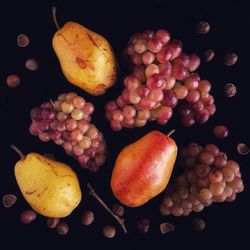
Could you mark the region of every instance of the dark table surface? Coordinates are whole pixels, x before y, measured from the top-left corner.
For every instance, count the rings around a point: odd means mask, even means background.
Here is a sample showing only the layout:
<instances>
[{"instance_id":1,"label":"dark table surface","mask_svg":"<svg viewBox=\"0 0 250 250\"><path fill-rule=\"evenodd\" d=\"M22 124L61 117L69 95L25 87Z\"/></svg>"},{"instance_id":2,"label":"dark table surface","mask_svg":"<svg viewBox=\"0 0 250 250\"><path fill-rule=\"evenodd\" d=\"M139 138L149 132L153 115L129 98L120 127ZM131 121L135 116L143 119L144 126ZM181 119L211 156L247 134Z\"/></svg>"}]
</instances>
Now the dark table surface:
<instances>
[{"instance_id":1,"label":"dark table surface","mask_svg":"<svg viewBox=\"0 0 250 250\"><path fill-rule=\"evenodd\" d=\"M1 29L0 52L0 149L0 194L13 193L17 195L18 201L11 209L1 209L0 218L0 229L1 249L43 249L47 248L94 249L154 249L174 247L198 248L223 246L229 248L248 249L250 216L249 186L250 168L250 155L240 156L235 148L239 142L244 142L250 146L249 120L250 80L249 62L250 58L250 17L246 1L166 1L162 0L148 1L85 1L62 1L2 1L0 9ZM70 20L78 22L106 37L113 47L119 62L122 50L126 45L131 34L148 29L167 28L173 36L183 41L185 52L194 52L200 55L205 49L212 48L216 53L215 59L209 63L202 63L198 71L204 79L209 79L213 84L212 94L216 97L217 112L206 124L185 128L180 125L176 116L165 126L158 126L154 122L142 128L129 130L125 129L121 132L113 132L104 116L104 104L118 95L122 87L122 79L126 71L122 66L117 84L102 97L94 97L68 83L62 73L57 59L51 45L52 36L56 30L51 17L51 5L57 6L58 18L61 25ZM157 212L162 194L144 206L136 209L126 209L126 220L130 233L125 237L113 218L87 194L86 182L90 181L102 197L111 205L116 202L109 187L110 178L115 159L122 148L153 129L158 129L164 132L177 128L174 138L180 148L193 140L201 144L215 143L224 151L228 152L228 157L236 160L240 163L243 180L245 184L245 191L237 196L236 202L230 203L214 204L198 214L192 213L189 217L177 218L170 216L164 218ZM20 212L30 207L21 196L14 177L13 171L17 156L8 146L13 143L17 145L26 153L32 151L42 153L52 152L60 160L74 167L80 179L83 192L83 201L73 214L64 220L69 224L70 232L65 236L58 236L55 231L46 228L46 218L40 217L31 225L22 225L19 221ZM96 110L93 116L93 121L104 133L109 149L108 160L103 169L93 176L79 168L77 162L65 154L60 147L52 143L43 143L28 133L30 121L29 113L32 107L52 98L56 98L61 92L74 91L94 103ZM151 218L152 228L149 234L145 236L138 235L135 230L136 220L146 217ZM97 216L93 225L89 227L81 226L80 215L84 209L92 209ZM216 139L212 134L212 128L218 124L223 124L229 127L230 136L223 140ZM211 25L211 32L206 35L199 35L194 32L195 24L201 20L207 20ZM14 89L8 88L4 81L10 73L18 73L22 80L21 85ZM101 232L103 226L110 223L117 226L118 234L114 239L105 239ZM235 66L227 67L222 63L225 52L235 51L240 57ZM192 219L198 216L206 220L207 226L204 232L198 233L191 228ZM172 222L176 228L175 232L163 237L159 232L159 223L165 221ZM28 71L23 64L28 57L35 57L40 62L40 69L35 72ZM229 82L235 83L238 93L231 99L225 97L223 91L224 85ZM24 33L30 37L31 43L27 48L19 48L16 44L16 35ZM177 174L179 169L174 169Z\"/></svg>"}]
</instances>

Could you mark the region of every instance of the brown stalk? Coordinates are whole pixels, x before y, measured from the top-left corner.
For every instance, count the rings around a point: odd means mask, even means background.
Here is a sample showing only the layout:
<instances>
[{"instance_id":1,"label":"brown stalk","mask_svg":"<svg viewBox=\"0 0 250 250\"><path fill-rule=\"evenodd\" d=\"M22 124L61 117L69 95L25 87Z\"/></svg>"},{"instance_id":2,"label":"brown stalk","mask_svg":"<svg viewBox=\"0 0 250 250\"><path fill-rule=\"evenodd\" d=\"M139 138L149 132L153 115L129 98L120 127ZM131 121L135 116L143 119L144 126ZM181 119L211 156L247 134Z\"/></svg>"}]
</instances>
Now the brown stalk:
<instances>
[{"instance_id":1,"label":"brown stalk","mask_svg":"<svg viewBox=\"0 0 250 250\"><path fill-rule=\"evenodd\" d=\"M93 187L92 187L90 183L88 183L87 186L89 189L89 194L95 198L109 213L113 216L120 225L122 228L125 234L127 233L127 230L125 226L124 219L122 218L120 218L114 214L111 210L106 204L100 197L96 192Z\"/></svg>"}]
</instances>

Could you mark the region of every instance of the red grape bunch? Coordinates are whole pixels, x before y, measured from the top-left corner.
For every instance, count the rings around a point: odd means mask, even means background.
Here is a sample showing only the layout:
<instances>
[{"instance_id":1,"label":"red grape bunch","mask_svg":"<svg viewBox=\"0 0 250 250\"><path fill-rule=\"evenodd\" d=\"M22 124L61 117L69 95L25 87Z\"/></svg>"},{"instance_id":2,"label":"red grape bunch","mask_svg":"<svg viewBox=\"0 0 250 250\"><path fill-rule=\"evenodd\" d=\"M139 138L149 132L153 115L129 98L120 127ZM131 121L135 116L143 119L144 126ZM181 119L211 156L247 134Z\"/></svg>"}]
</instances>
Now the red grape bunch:
<instances>
[{"instance_id":1,"label":"red grape bunch","mask_svg":"<svg viewBox=\"0 0 250 250\"><path fill-rule=\"evenodd\" d=\"M35 136L38 136L41 141L46 142L52 140L57 144L62 146L66 153L75 157L83 168L88 168L91 172L95 172L105 163L106 157L106 144L102 133L91 123L91 115L94 111L94 107L92 103L84 101L86 100L72 91L71 93L59 95L57 100L41 104L40 107L36 107L31 110L31 116L32 122L29 129L31 134Z\"/></svg>"},{"instance_id":2,"label":"red grape bunch","mask_svg":"<svg viewBox=\"0 0 250 250\"><path fill-rule=\"evenodd\" d=\"M231 160L227 160L227 157L225 153L221 152L217 146L213 144L207 144L204 148L195 143L190 143L187 147L181 150L180 155L180 164L184 170L184 174L177 177L173 184L168 186L164 197L160 206L160 213L165 216L171 214L175 216L186 216L193 211L198 212L202 211L204 207L209 206L214 202L231 202L235 200L236 194L242 192L244 188L243 182L241 178L240 168L237 162Z\"/></svg>"},{"instance_id":3,"label":"red grape bunch","mask_svg":"<svg viewBox=\"0 0 250 250\"><path fill-rule=\"evenodd\" d=\"M152 30L147 30L142 33L137 33L132 36L127 48L124 50L132 65L132 73L124 78L123 82L125 87L120 95L117 99L106 104L106 117L110 123L113 130L118 131L124 127L128 128L144 126L147 122L156 120L158 124L166 124L173 114L172 110L180 102L180 108L179 112L182 117L182 123L186 126L191 126L194 122L203 123L207 121L209 116L213 115L216 110L213 97L209 93L212 84L206 80L201 80L199 75L194 72L200 65L200 58L194 54L189 55L182 52L182 43L178 40L170 39L170 33L165 30L161 29L154 33Z\"/></svg>"}]
</instances>

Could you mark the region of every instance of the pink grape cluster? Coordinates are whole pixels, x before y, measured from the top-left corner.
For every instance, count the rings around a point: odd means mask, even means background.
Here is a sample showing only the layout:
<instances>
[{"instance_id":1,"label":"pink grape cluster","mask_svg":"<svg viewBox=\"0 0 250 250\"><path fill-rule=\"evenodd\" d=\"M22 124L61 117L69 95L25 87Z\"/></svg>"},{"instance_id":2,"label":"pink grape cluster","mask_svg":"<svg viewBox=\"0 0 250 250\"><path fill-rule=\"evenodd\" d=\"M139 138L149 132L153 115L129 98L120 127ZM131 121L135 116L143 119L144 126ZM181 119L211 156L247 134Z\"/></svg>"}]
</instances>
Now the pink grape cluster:
<instances>
[{"instance_id":1,"label":"pink grape cluster","mask_svg":"<svg viewBox=\"0 0 250 250\"><path fill-rule=\"evenodd\" d=\"M207 144L204 148L196 143L190 143L188 146L180 151L180 164L184 170L184 174L177 177L173 184L168 186L166 193L160 206L160 213L165 216L171 214L175 216L186 216L193 211L198 212L202 211L204 207L209 206L214 202L231 202L235 200L236 194L241 192L245 189L241 177L240 168L237 162L231 160L227 160L227 157L225 153L221 152L217 146L213 144Z\"/></svg>"},{"instance_id":2,"label":"pink grape cluster","mask_svg":"<svg viewBox=\"0 0 250 250\"><path fill-rule=\"evenodd\" d=\"M209 94L211 87L211 83L206 80L201 80L199 75L194 72L200 65L200 58L194 54L189 55L182 52L182 43L178 40L170 40L170 33L165 30L161 29L156 32L147 30L142 33L138 33L132 36L127 48L124 50L132 65L132 73L124 78L123 82L125 87L120 95L117 99L106 104L106 118L110 123L113 130L118 131L124 127L128 128L144 126L148 121L157 121L158 124L166 124L173 115L173 110L179 102L181 103L179 112L182 117L182 123L186 126L191 126L194 122L203 123L207 121L209 116L213 115L216 109L213 96Z\"/></svg>"},{"instance_id":3,"label":"pink grape cluster","mask_svg":"<svg viewBox=\"0 0 250 250\"><path fill-rule=\"evenodd\" d=\"M106 144L103 135L94 125L90 123L91 119L91 115L94 111L94 107L92 103L84 101L86 100L72 91L71 93L59 95L57 100L53 102L46 102L40 105L40 107L36 107L31 110L31 116L32 122L29 129L31 134L39 137L40 140L44 142L53 141L58 145L62 145L66 153L75 157L83 168L88 168L91 172L95 172L105 163L106 157Z\"/></svg>"}]
</instances>

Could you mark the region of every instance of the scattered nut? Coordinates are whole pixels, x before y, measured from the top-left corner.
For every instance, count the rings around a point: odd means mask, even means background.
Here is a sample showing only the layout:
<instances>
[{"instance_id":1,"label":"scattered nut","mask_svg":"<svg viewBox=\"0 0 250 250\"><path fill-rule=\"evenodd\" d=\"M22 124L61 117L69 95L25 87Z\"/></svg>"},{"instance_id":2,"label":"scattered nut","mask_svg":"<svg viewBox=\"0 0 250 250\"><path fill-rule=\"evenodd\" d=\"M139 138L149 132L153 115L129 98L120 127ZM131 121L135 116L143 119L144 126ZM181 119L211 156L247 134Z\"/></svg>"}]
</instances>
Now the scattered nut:
<instances>
[{"instance_id":1,"label":"scattered nut","mask_svg":"<svg viewBox=\"0 0 250 250\"><path fill-rule=\"evenodd\" d=\"M193 220L193 228L197 231L202 231L204 230L206 225L204 220L199 218L197 218Z\"/></svg>"},{"instance_id":2,"label":"scattered nut","mask_svg":"<svg viewBox=\"0 0 250 250\"><path fill-rule=\"evenodd\" d=\"M5 208L9 208L14 205L17 200L17 197L15 195L11 194L8 194L4 195L2 199L3 203L3 205Z\"/></svg>"},{"instance_id":3,"label":"scattered nut","mask_svg":"<svg viewBox=\"0 0 250 250\"><path fill-rule=\"evenodd\" d=\"M30 70L33 71L34 71L38 70L39 66L38 62L36 60L32 58L28 59L27 60L25 63L25 67Z\"/></svg>"},{"instance_id":4,"label":"scattered nut","mask_svg":"<svg viewBox=\"0 0 250 250\"><path fill-rule=\"evenodd\" d=\"M228 84L224 87L224 91L227 97L233 97L237 92L236 86L233 84L230 83Z\"/></svg>"},{"instance_id":5,"label":"scattered nut","mask_svg":"<svg viewBox=\"0 0 250 250\"><path fill-rule=\"evenodd\" d=\"M166 234L166 233L174 231L174 226L172 224L168 223L161 223L160 226L160 230L162 234Z\"/></svg>"},{"instance_id":6,"label":"scattered nut","mask_svg":"<svg viewBox=\"0 0 250 250\"><path fill-rule=\"evenodd\" d=\"M113 213L117 216L119 217L123 217L124 213L124 207L119 204L114 204L112 208Z\"/></svg>"},{"instance_id":7,"label":"scattered nut","mask_svg":"<svg viewBox=\"0 0 250 250\"><path fill-rule=\"evenodd\" d=\"M60 220L57 218L48 218L47 220L47 224L48 228L53 229L54 227L55 229L58 224Z\"/></svg>"},{"instance_id":8,"label":"scattered nut","mask_svg":"<svg viewBox=\"0 0 250 250\"><path fill-rule=\"evenodd\" d=\"M233 65L237 62L238 58L237 54L233 53L227 53L224 58L224 64L228 66L232 66Z\"/></svg>"},{"instance_id":9,"label":"scattered nut","mask_svg":"<svg viewBox=\"0 0 250 250\"><path fill-rule=\"evenodd\" d=\"M116 232L116 229L112 226L108 225L104 227L103 230L103 235L108 238L113 238L115 236Z\"/></svg>"},{"instance_id":10,"label":"scattered nut","mask_svg":"<svg viewBox=\"0 0 250 250\"><path fill-rule=\"evenodd\" d=\"M20 219L23 224L28 224L34 221L37 217L37 213L35 211L31 210L26 210L22 212L20 216Z\"/></svg>"},{"instance_id":11,"label":"scattered nut","mask_svg":"<svg viewBox=\"0 0 250 250\"><path fill-rule=\"evenodd\" d=\"M210 24L208 22L204 21L200 21L197 25L196 28L196 32L200 34L205 34L209 32L210 28Z\"/></svg>"},{"instance_id":12,"label":"scattered nut","mask_svg":"<svg viewBox=\"0 0 250 250\"><path fill-rule=\"evenodd\" d=\"M84 211L82 215L82 224L87 225L89 225L93 223L94 219L94 213L91 211Z\"/></svg>"},{"instance_id":13,"label":"scattered nut","mask_svg":"<svg viewBox=\"0 0 250 250\"><path fill-rule=\"evenodd\" d=\"M19 34L17 37L17 45L20 47L24 47L28 46L30 41L28 36L24 34Z\"/></svg>"},{"instance_id":14,"label":"scattered nut","mask_svg":"<svg viewBox=\"0 0 250 250\"><path fill-rule=\"evenodd\" d=\"M211 49L209 49L205 51L204 54L204 59L206 62L210 62L214 57L215 56L215 52Z\"/></svg>"},{"instance_id":15,"label":"scattered nut","mask_svg":"<svg viewBox=\"0 0 250 250\"><path fill-rule=\"evenodd\" d=\"M56 230L59 235L64 235L68 233L69 229L67 224L63 222L61 222L57 225Z\"/></svg>"},{"instance_id":16,"label":"scattered nut","mask_svg":"<svg viewBox=\"0 0 250 250\"><path fill-rule=\"evenodd\" d=\"M51 160L55 160L56 159L54 155L50 153L47 153L43 154L43 156Z\"/></svg>"},{"instance_id":17,"label":"scattered nut","mask_svg":"<svg viewBox=\"0 0 250 250\"><path fill-rule=\"evenodd\" d=\"M20 85L21 80L19 76L15 74L12 74L8 76L6 80L7 85L11 88L14 88Z\"/></svg>"},{"instance_id":18,"label":"scattered nut","mask_svg":"<svg viewBox=\"0 0 250 250\"><path fill-rule=\"evenodd\" d=\"M237 146L237 150L240 155L245 155L250 153L250 148L248 147L243 143L239 143Z\"/></svg>"}]
</instances>

